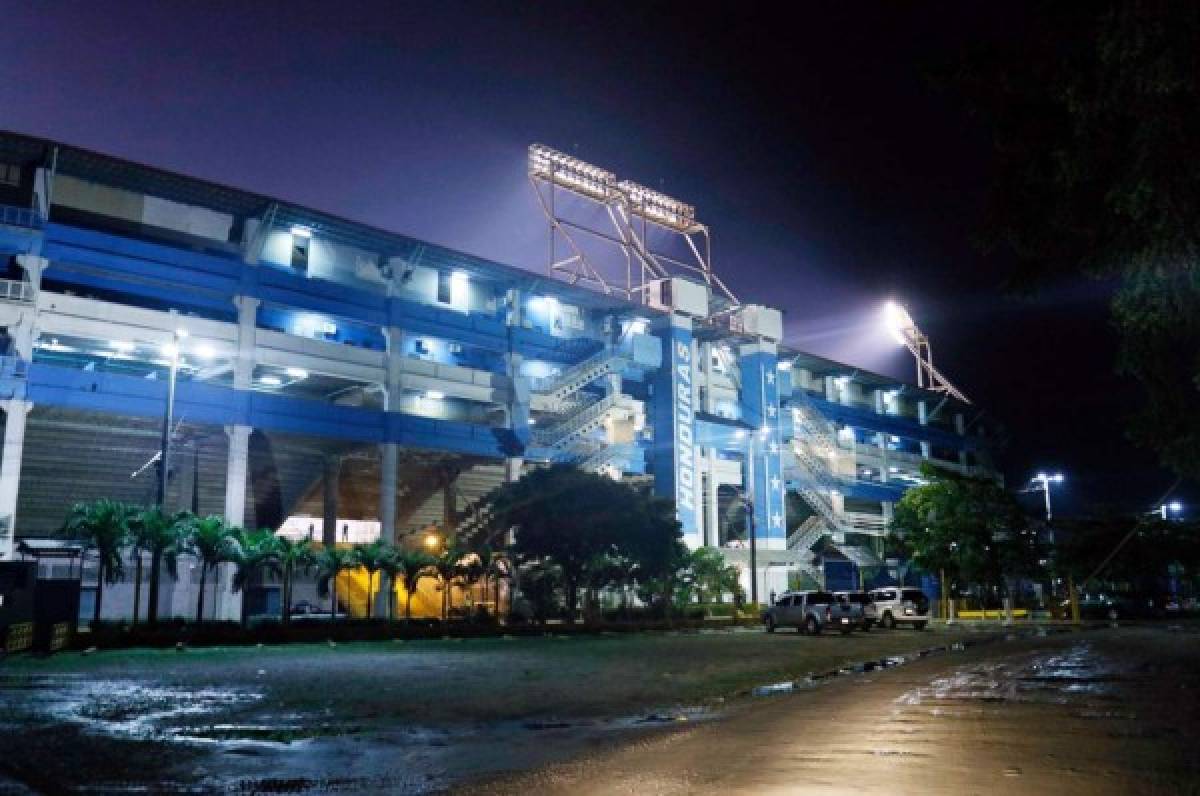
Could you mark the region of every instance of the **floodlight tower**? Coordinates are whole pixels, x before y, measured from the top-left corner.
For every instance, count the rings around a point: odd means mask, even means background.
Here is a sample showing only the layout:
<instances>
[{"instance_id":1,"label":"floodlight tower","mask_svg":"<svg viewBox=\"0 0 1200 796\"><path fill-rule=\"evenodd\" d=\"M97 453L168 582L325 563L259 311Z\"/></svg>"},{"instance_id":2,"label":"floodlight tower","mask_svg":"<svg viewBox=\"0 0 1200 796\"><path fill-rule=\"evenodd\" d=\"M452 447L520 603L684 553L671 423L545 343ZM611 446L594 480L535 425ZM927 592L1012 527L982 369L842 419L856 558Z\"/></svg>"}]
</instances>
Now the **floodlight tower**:
<instances>
[{"instance_id":1,"label":"floodlight tower","mask_svg":"<svg viewBox=\"0 0 1200 796\"><path fill-rule=\"evenodd\" d=\"M933 364L929 339L917 326L905 308L896 302L888 301L884 309L884 321L889 332L896 342L907 347L916 360L917 386L935 392L939 392L969 404L970 400L947 379Z\"/></svg>"},{"instance_id":2,"label":"floodlight tower","mask_svg":"<svg viewBox=\"0 0 1200 796\"><path fill-rule=\"evenodd\" d=\"M628 180L618 180L614 173L540 144L532 144L528 154L528 175L549 224L549 270L551 275L642 303L649 303L654 287L676 275L704 282L730 305L736 308L738 301L711 268L711 248L708 228L696 220L693 206ZM603 215L573 212L556 204L556 194L563 190L603 210ZM681 243L680 253L667 253L653 247L650 238L655 231L664 232ZM565 244L566 250L560 257L559 244Z\"/></svg>"}]
</instances>

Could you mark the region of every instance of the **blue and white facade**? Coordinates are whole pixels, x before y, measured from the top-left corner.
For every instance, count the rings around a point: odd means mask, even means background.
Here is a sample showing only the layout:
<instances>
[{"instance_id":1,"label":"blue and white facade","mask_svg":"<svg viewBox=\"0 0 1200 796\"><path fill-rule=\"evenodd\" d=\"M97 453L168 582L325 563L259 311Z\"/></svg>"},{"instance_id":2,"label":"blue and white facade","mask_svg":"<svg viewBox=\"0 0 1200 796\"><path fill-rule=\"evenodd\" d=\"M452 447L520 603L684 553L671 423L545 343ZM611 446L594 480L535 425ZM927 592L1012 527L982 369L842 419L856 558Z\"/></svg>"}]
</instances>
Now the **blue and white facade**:
<instances>
[{"instance_id":1,"label":"blue and white facade","mask_svg":"<svg viewBox=\"0 0 1200 796\"><path fill-rule=\"evenodd\" d=\"M0 325L7 335L0 377L5 424L0 473L0 559L12 557L16 538L53 532L73 502L106 496L145 501L156 477L153 463L167 395L168 345L184 330L169 467L171 507L223 514L233 524L273 527L341 542L402 535L432 523L461 529L486 491L537 462L568 461L617 477L646 480L675 503L688 545L718 547L744 568L751 528L757 541L760 591L781 590L805 577L822 580L821 557L845 557L865 568L880 565L880 541L892 505L926 460L965 471L989 471L980 425L962 404L784 346L780 312L756 305L711 315L707 287L676 280L669 305L643 306L302 207L38 139L0 133ZM234 616L236 598L222 591L219 614Z\"/></svg>"}]
</instances>

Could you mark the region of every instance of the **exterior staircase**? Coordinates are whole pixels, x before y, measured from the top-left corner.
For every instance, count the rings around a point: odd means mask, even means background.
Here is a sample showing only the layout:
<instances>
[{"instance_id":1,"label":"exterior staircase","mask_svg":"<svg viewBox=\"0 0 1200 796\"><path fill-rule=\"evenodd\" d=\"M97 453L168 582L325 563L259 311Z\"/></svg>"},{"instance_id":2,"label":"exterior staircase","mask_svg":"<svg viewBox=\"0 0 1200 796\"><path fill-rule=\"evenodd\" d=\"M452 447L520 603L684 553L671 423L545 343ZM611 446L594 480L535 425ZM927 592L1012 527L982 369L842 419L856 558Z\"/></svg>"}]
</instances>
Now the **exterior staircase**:
<instances>
[{"instance_id":1,"label":"exterior staircase","mask_svg":"<svg viewBox=\"0 0 1200 796\"><path fill-rule=\"evenodd\" d=\"M611 349L604 349L590 357L568 368L558 375L533 381L532 390L550 403L554 404L567 401L570 397L601 378L610 374L619 372L629 362L625 356Z\"/></svg>"}]
</instances>

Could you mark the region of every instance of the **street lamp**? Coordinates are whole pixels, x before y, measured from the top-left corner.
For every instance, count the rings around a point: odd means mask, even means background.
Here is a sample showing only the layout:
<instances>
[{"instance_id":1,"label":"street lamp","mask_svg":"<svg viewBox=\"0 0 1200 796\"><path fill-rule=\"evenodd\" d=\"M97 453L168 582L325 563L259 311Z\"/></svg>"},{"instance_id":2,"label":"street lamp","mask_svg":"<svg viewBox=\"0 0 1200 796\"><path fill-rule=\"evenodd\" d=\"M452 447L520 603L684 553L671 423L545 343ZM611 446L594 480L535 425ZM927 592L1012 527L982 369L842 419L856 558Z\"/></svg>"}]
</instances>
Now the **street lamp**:
<instances>
[{"instance_id":1,"label":"street lamp","mask_svg":"<svg viewBox=\"0 0 1200 796\"><path fill-rule=\"evenodd\" d=\"M174 332L172 342L167 344L163 350L170 358L168 389L161 437L159 465L159 478L157 498L157 505L161 508L165 505L169 472L168 466L170 451L171 428L173 421L173 406L175 398L176 383L180 357L181 341L189 335L184 328L177 328Z\"/></svg>"},{"instance_id":2,"label":"street lamp","mask_svg":"<svg viewBox=\"0 0 1200 796\"><path fill-rule=\"evenodd\" d=\"M1040 472L1031 479L1031 486L1029 491L1043 491L1046 516L1047 523L1052 519L1052 510L1050 492L1050 483L1059 484L1064 482L1066 477L1061 473L1048 474L1043 472Z\"/></svg>"},{"instance_id":3,"label":"street lamp","mask_svg":"<svg viewBox=\"0 0 1200 796\"><path fill-rule=\"evenodd\" d=\"M1162 504L1154 511L1148 513L1153 514L1159 514L1163 520L1168 520L1170 514L1178 515L1182 513L1183 509L1183 504L1179 501L1170 501L1172 502Z\"/></svg>"}]
</instances>

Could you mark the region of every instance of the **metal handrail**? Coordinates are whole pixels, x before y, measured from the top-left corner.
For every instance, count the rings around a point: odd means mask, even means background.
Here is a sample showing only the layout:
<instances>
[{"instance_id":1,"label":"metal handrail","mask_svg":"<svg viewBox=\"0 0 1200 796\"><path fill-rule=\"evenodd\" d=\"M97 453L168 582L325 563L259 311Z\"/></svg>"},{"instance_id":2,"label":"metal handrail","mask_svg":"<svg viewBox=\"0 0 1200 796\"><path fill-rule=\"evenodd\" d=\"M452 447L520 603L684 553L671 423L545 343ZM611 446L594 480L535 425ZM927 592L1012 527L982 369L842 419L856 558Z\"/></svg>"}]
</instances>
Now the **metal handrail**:
<instances>
[{"instance_id":1,"label":"metal handrail","mask_svg":"<svg viewBox=\"0 0 1200 796\"><path fill-rule=\"evenodd\" d=\"M33 290L33 286L28 282L21 280L0 279L0 300L24 303L30 303L34 300Z\"/></svg>"},{"instance_id":2,"label":"metal handrail","mask_svg":"<svg viewBox=\"0 0 1200 796\"><path fill-rule=\"evenodd\" d=\"M37 229L42 227L41 215L34 210L28 208L6 205L0 205L0 225L14 226Z\"/></svg>"}]
</instances>

